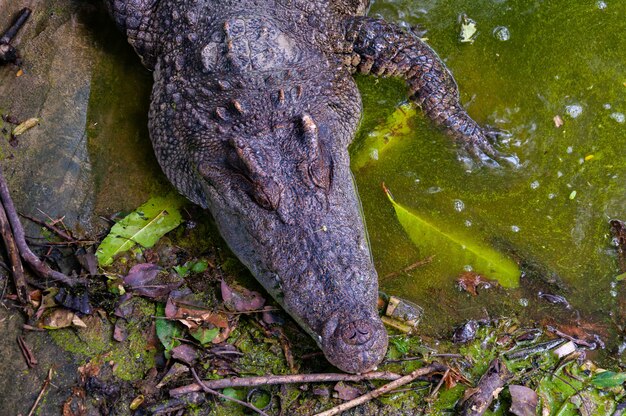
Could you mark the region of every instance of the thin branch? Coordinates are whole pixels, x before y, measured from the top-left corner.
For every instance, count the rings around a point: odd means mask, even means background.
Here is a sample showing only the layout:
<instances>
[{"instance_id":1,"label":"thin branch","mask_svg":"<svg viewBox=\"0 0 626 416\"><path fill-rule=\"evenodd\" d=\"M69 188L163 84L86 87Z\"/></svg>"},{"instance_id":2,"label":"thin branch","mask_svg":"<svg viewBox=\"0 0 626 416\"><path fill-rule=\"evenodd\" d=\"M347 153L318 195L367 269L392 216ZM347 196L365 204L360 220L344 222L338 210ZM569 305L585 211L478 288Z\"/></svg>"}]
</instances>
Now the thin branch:
<instances>
[{"instance_id":1,"label":"thin branch","mask_svg":"<svg viewBox=\"0 0 626 416\"><path fill-rule=\"evenodd\" d=\"M50 268L47 264L41 261L29 248L25 240L25 234L9 192L8 186L0 167L0 198L12 230L16 245L22 258L33 270L39 277L58 281L70 286L76 285L78 281Z\"/></svg>"},{"instance_id":2,"label":"thin branch","mask_svg":"<svg viewBox=\"0 0 626 416\"><path fill-rule=\"evenodd\" d=\"M415 370L409 374L391 382L379 388L357 398L339 405L324 412L319 413L314 416L332 416L337 415L347 410L367 402L387 393L392 390L409 383L421 376L434 372L446 371L447 367L438 363L433 363L428 366L421 368Z\"/></svg>"},{"instance_id":3,"label":"thin branch","mask_svg":"<svg viewBox=\"0 0 626 416\"><path fill-rule=\"evenodd\" d=\"M31 301L25 277L22 263L20 258L19 251L17 246L4 208L0 204L0 231L9 259L12 275L16 290L18 299L21 304L26 306L30 304Z\"/></svg>"},{"instance_id":4,"label":"thin branch","mask_svg":"<svg viewBox=\"0 0 626 416\"><path fill-rule=\"evenodd\" d=\"M77 240L64 230L61 229L53 225L39 219L26 214L20 213L19 215L47 229L60 237L65 240L69 242L74 242Z\"/></svg>"},{"instance_id":5,"label":"thin branch","mask_svg":"<svg viewBox=\"0 0 626 416\"><path fill-rule=\"evenodd\" d=\"M434 398L443 384L445 382L446 378L450 372L450 368L447 368L441 379L433 391L430 395L431 398Z\"/></svg>"},{"instance_id":6,"label":"thin branch","mask_svg":"<svg viewBox=\"0 0 626 416\"><path fill-rule=\"evenodd\" d=\"M431 263L435 256L436 255L432 255L424 259L421 259L410 265L409 265L402 269L402 270L390 273L381 278L383 279L383 280L395 277L401 274L410 272L411 271L417 268L427 264Z\"/></svg>"},{"instance_id":7,"label":"thin branch","mask_svg":"<svg viewBox=\"0 0 626 416\"><path fill-rule=\"evenodd\" d=\"M365 380L396 380L402 377L400 375L389 372L371 372L360 375L337 373L307 374L285 375L275 375L255 377L235 377L216 380L203 380L204 385L213 389L221 389L231 387L250 387L271 385L278 384L290 384L330 382L343 381L350 381L355 382ZM188 393L200 391L201 387L197 384L191 384L186 386L181 387L170 390L170 396L175 397Z\"/></svg>"},{"instance_id":8,"label":"thin branch","mask_svg":"<svg viewBox=\"0 0 626 416\"><path fill-rule=\"evenodd\" d=\"M250 404L229 396L225 395L206 386L203 382L198 376L194 368L190 367L191 372L193 376L196 381L201 387L204 392L211 394L226 400L232 401L252 410L258 413L263 416L269 416L265 412L261 410Z\"/></svg>"},{"instance_id":9,"label":"thin branch","mask_svg":"<svg viewBox=\"0 0 626 416\"><path fill-rule=\"evenodd\" d=\"M48 372L48 374L42 385L42 387L38 396L35 402L31 408L29 413L28 416L32 416L35 412L38 405L50 384L51 384L52 374L52 368L50 368Z\"/></svg>"},{"instance_id":10,"label":"thin branch","mask_svg":"<svg viewBox=\"0 0 626 416\"><path fill-rule=\"evenodd\" d=\"M23 8L18 14L13 23L2 35L0 38L0 43L6 44L10 43L24 24L31 14L31 10L27 8Z\"/></svg>"}]
</instances>

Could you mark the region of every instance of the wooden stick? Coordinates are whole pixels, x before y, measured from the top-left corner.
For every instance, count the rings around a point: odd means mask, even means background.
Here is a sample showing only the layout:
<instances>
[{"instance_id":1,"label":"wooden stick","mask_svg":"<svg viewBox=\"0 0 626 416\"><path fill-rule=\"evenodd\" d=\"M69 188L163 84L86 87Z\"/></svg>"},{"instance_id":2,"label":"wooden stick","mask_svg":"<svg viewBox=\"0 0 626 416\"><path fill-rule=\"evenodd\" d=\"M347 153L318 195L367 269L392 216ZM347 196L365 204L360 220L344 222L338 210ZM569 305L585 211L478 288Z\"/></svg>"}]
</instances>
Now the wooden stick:
<instances>
[{"instance_id":1,"label":"wooden stick","mask_svg":"<svg viewBox=\"0 0 626 416\"><path fill-rule=\"evenodd\" d=\"M38 396L35 402L31 408L29 413L28 416L32 416L33 415L45 392L49 386L51 382L52 376L52 368L50 368L48 372L48 374L42 385L42 387Z\"/></svg>"},{"instance_id":2,"label":"wooden stick","mask_svg":"<svg viewBox=\"0 0 626 416\"><path fill-rule=\"evenodd\" d=\"M16 290L18 299L21 304L26 306L30 304L31 300L25 278L24 271L19 252L4 208L0 204L0 232L2 236L11 267L11 272Z\"/></svg>"},{"instance_id":3,"label":"wooden stick","mask_svg":"<svg viewBox=\"0 0 626 416\"><path fill-rule=\"evenodd\" d=\"M31 251L26 242L25 238L25 234L9 192L8 186L0 167L0 198L4 209L12 230L16 245L22 258L33 270L39 277L58 281L70 286L76 285L78 281L50 268L47 264L43 262Z\"/></svg>"},{"instance_id":4,"label":"wooden stick","mask_svg":"<svg viewBox=\"0 0 626 416\"><path fill-rule=\"evenodd\" d=\"M23 8L18 14L11 26L4 32L0 38L0 43L6 44L10 43L24 24L31 14L31 10L27 8Z\"/></svg>"},{"instance_id":5,"label":"wooden stick","mask_svg":"<svg viewBox=\"0 0 626 416\"><path fill-rule=\"evenodd\" d=\"M47 222L31 216L21 213L19 215L47 229L68 242L74 242L77 240L72 237L69 233L59 228L52 224L47 223Z\"/></svg>"},{"instance_id":6,"label":"wooden stick","mask_svg":"<svg viewBox=\"0 0 626 416\"><path fill-rule=\"evenodd\" d=\"M397 374L389 372L370 372L360 375L337 373L309 374L285 375L275 375L256 377L235 377L216 380L203 380L204 385L212 389L221 389L231 387L250 387L277 384L313 383L343 381L382 380L398 380L401 376ZM192 384L170 390L169 394L173 397L177 397L181 395L202 390L200 384Z\"/></svg>"},{"instance_id":7,"label":"wooden stick","mask_svg":"<svg viewBox=\"0 0 626 416\"><path fill-rule=\"evenodd\" d=\"M211 394L226 400L232 401L252 410L258 413L263 416L269 416L265 412L248 403L229 396L227 396L221 393L207 387L203 381L199 378L194 368L190 367L191 372L193 376L196 381L201 387L204 392Z\"/></svg>"},{"instance_id":8,"label":"wooden stick","mask_svg":"<svg viewBox=\"0 0 626 416\"><path fill-rule=\"evenodd\" d=\"M347 410L369 401L382 395L387 393L392 390L409 383L421 376L437 371L444 371L448 368L438 363L433 363L428 366L421 368L415 370L409 374L391 382L379 388L357 398L339 405L326 411L317 414L314 416L332 416L337 415Z\"/></svg>"}]
</instances>

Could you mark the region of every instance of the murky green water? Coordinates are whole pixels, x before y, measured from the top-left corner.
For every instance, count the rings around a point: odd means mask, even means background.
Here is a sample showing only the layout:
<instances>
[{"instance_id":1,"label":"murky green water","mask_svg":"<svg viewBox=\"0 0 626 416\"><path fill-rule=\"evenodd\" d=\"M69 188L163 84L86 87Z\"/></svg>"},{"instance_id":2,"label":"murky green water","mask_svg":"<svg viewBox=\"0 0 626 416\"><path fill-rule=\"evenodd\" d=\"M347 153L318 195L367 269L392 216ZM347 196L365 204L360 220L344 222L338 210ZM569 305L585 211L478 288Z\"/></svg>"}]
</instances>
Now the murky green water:
<instances>
[{"instance_id":1,"label":"murky green water","mask_svg":"<svg viewBox=\"0 0 626 416\"><path fill-rule=\"evenodd\" d=\"M426 306L431 321L447 324L468 317L486 316L482 306L489 305L490 313L503 313L504 308L538 318L551 315L559 309L536 298L536 286L524 288L511 296L498 293L473 299L454 291L453 281L458 271L446 268L445 253L439 253L433 264L389 280L384 277L425 256L414 248L398 222L379 185L384 181L401 204L449 229L461 229L480 240L505 248L557 275L563 281L562 292L576 308L601 320L614 302L610 285L618 271L608 232L609 218L626 218L626 142L624 116L626 112L626 2L618 1L456 1L376 1L370 13L428 31L424 35L453 71L461 90L462 100L475 120L512 132L512 137L503 146L504 151L518 154L522 162L521 168L481 169L468 173L457 160L448 139L420 115L412 132L389 146L379 159L355 173L362 198L375 259L383 290L407 296ZM364 94L365 120L352 152L357 152L365 136L405 99L401 84L387 81L375 83L370 77L358 80ZM479 33L473 44L458 42L458 16L464 13L477 22ZM503 26L509 30L510 40L500 41L492 34L495 28ZM528 297L529 307L522 308L515 297ZM553 117L560 115L564 125L557 129ZM565 311L565 318L574 316L574 312Z\"/></svg>"}]
</instances>

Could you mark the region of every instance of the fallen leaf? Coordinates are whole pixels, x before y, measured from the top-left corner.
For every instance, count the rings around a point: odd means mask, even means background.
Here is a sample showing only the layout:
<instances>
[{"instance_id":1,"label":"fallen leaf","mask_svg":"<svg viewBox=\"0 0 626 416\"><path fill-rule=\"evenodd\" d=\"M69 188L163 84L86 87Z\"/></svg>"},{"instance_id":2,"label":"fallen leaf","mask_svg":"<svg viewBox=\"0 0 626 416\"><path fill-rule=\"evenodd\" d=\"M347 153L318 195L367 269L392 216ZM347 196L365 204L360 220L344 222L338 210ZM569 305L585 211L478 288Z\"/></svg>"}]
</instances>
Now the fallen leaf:
<instances>
[{"instance_id":1,"label":"fallen leaf","mask_svg":"<svg viewBox=\"0 0 626 416\"><path fill-rule=\"evenodd\" d=\"M197 326L189 331L190 335L196 339L200 344L205 345L212 342L217 336L220 332L220 329L216 327L211 328L203 326Z\"/></svg>"},{"instance_id":2,"label":"fallen leaf","mask_svg":"<svg viewBox=\"0 0 626 416\"><path fill-rule=\"evenodd\" d=\"M57 304L73 311L79 312L84 315L88 315L92 313L92 309L87 291L83 289L77 291L72 289L68 289L60 287L58 293L53 297Z\"/></svg>"},{"instance_id":3,"label":"fallen leaf","mask_svg":"<svg viewBox=\"0 0 626 416\"><path fill-rule=\"evenodd\" d=\"M509 392L512 399L512 403L509 411L517 416L535 416L538 402L538 396L535 391L525 386L517 385L509 385Z\"/></svg>"},{"instance_id":4,"label":"fallen leaf","mask_svg":"<svg viewBox=\"0 0 626 416\"><path fill-rule=\"evenodd\" d=\"M623 384L626 380L626 373L622 372L604 371L595 375L591 381L593 385L599 388L611 388L619 386Z\"/></svg>"},{"instance_id":5,"label":"fallen leaf","mask_svg":"<svg viewBox=\"0 0 626 416\"><path fill-rule=\"evenodd\" d=\"M562 119L559 115L555 115L553 118L553 121L555 125L555 127L560 128L564 123Z\"/></svg>"},{"instance_id":6,"label":"fallen leaf","mask_svg":"<svg viewBox=\"0 0 626 416\"><path fill-rule=\"evenodd\" d=\"M73 325L73 321L75 316L74 312L67 309L61 308L56 308L48 311L44 315L37 325L41 328L50 329L59 329L69 327Z\"/></svg>"},{"instance_id":7,"label":"fallen leaf","mask_svg":"<svg viewBox=\"0 0 626 416\"><path fill-rule=\"evenodd\" d=\"M83 320L75 314L71 321L73 326L80 328L87 328L87 326Z\"/></svg>"},{"instance_id":8,"label":"fallen leaf","mask_svg":"<svg viewBox=\"0 0 626 416\"><path fill-rule=\"evenodd\" d=\"M106 266L112 263L115 256L132 248L136 243L146 248L152 247L161 237L178 226L183 221L179 209L187 202L179 195L171 194L165 197L154 197L112 227L110 232L97 249L96 254L100 266Z\"/></svg>"},{"instance_id":9,"label":"fallen leaf","mask_svg":"<svg viewBox=\"0 0 626 416\"><path fill-rule=\"evenodd\" d=\"M12 134L14 136L18 136L24 133L28 130L34 127L39 123L39 119L37 118L29 118L14 128Z\"/></svg>"},{"instance_id":10,"label":"fallen leaf","mask_svg":"<svg viewBox=\"0 0 626 416\"><path fill-rule=\"evenodd\" d=\"M224 303L227 308L239 312L243 312L259 310L264 306L265 300L261 294L257 292L249 290L243 287L234 284L230 286L223 280L221 282L221 292Z\"/></svg>"},{"instance_id":11,"label":"fallen leaf","mask_svg":"<svg viewBox=\"0 0 626 416\"><path fill-rule=\"evenodd\" d=\"M497 282L487 279L483 276L474 272L463 272L456 281L459 287L474 296L478 295L477 289L480 287L486 289L490 288L497 284Z\"/></svg>"},{"instance_id":12,"label":"fallen leaf","mask_svg":"<svg viewBox=\"0 0 626 416\"><path fill-rule=\"evenodd\" d=\"M432 223L411 212L396 202L390 192L383 184L383 188L396 213L398 220L414 244L422 251L421 255L434 254L440 254L451 262L456 263L455 267L462 269L470 265L475 272L497 280L503 287L518 287L521 273L516 263L502 254L489 247L483 246L466 237L461 237L443 231Z\"/></svg>"},{"instance_id":13,"label":"fallen leaf","mask_svg":"<svg viewBox=\"0 0 626 416\"><path fill-rule=\"evenodd\" d=\"M141 296L153 299L165 298L171 291L181 286L185 282L178 275L174 274L161 273L162 269L157 265L149 263L143 263L132 267L128 275L123 278L124 285L127 285L129 290Z\"/></svg>"},{"instance_id":14,"label":"fallen leaf","mask_svg":"<svg viewBox=\"0 0 626 416\"><path fill-rule=\"evenodd\" d=\"M113 339L116 341L121 342L125 341L128 337L128 334L126 328L125 321L119 318L115 324L113 332Z\"/></svg>"},{"instance_id":15,"label":"fallen leaf","mask_svg":"<svg viewBox=\"0 0 626 416\"><path fill-rule=\"evenodd\" d=\"M175 362L169 370L161 380L156 386L157 388L161 388L167 384L174 381L178 380L181 376L185 375L189 372L189 368L187 366L177 362Z\"/></svg>"},{"instance_id":16,"label":"fallen leaf","mask_svg":"<svg viewBox=\"0 0 626 416\"><path fill-rule=\"evenodd\" d=\"M334 386L334 391L337 392L337 397L342 400L347 401L355 399L363 394L360 390L341 381Z\"/></svg>"},{"instance_id":17,"label":"fallen leaf","mask_svg":"<svg viewBox=\"0 0 626 416\"><path fill-rule=\"evenodd\" d=\"M400 106L379 126L367 134L363 141L353 153L350 159L352 170L358 170L371 163L378 160L382 153L388 149L403 137L407 136L414 131L414 124L417 113L416 105L411 103L407 103Z\"/></svg>"},{"instance_id":18,"label":"fallen leaf","mask_svg":"<svg viewBox=\"0 0 626 416\"><path fill-rule=\"evenodd\" d=\"M171 354L173 359L180 361L190 366L192 366L198 358L198 353L197 349L190 345L186 344L181 344L171 350Z\"/></svg>"},{"instance_id":19,"label":"fallen leaf","mask_svg":"<svg viewBox=\"0 0 626 416\"><path fill-rule=\"evenodd\" d=\"M179 326L177 322L166 319L157 319L155 326L157 336L164 348L166 357L170 358L170 351L176 346L180 345L180 341L177 339L184 336L183 330ZM164 316L164 308L161 304L157 304L157 316Z\"/></svg>"}]
</instances>

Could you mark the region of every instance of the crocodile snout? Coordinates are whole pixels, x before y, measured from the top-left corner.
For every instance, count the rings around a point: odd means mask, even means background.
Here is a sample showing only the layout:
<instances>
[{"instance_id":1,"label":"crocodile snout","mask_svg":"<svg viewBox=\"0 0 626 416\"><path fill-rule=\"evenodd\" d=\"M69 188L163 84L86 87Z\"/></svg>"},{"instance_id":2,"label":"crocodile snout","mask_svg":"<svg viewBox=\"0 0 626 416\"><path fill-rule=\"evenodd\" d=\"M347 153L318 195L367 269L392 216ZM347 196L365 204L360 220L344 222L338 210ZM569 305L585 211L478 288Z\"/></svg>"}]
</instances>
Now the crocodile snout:
<instances>
[{"instance_id":1,"label":"crocodile snout","mask_svg":"<svg viewBox=\"0 0 626 416\"><path fill-rule=\"evenodd\" d=\"M341 337L343 341L347 344L356 345L360 345L364 344L369 340L370 340L375 331L375 330L372 324L364 320L359 320L348 323L341 331Z\"/></svg>"},{"instance_id":2,"label":"crocodile snout","mask_svg":"<svg viewBox=\"0 0 626 416\"><path fill-rule=\"evenodd\" d=\"M328 361L341 370L351 373L363 373L373 370L383 359L387 350L388 336L378 314L360 319L350 320L335 316L328 321L323 328L322 335L321 347Z\"/></svg>"}]
</instances>

